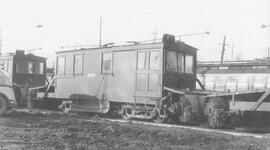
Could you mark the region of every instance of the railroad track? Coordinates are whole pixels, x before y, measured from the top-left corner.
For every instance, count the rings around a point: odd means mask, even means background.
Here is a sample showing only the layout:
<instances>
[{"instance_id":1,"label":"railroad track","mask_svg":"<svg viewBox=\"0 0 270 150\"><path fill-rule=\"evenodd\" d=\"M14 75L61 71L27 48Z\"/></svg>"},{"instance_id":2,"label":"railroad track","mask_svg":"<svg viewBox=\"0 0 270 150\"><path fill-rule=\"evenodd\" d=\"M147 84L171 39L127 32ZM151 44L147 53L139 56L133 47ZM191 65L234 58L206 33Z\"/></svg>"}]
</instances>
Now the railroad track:
<instances>
[{"instance_id":1,"label":"railroad track","mask_svg":"<svg viewBox=\"0 0 270 150\"><path fill-rule=\"evenodd\" d=\"M253 129L242 128L232 129L212 129L200 126L189 126L185 125L169 124L156 123L147 121L137 120L127 120L116 118L116 116L106 115L102 115L90 113L80 113L74 112L66 113L58 111L47 110L41 109L18 109L11 111L12 114L12 112L23 113L33 114L50 115L68 115L82 121L91 122L103 121L110 122L125 124L133 124L150 126L163 127L167 128L184 129L192 130L202 132L208 132L226 134L234 136L245 136L259 138L269 138L270 140L270 132L266 133L258 133ZM254 132L252 133L249 132Z\"/></svg>"}]
</instances>

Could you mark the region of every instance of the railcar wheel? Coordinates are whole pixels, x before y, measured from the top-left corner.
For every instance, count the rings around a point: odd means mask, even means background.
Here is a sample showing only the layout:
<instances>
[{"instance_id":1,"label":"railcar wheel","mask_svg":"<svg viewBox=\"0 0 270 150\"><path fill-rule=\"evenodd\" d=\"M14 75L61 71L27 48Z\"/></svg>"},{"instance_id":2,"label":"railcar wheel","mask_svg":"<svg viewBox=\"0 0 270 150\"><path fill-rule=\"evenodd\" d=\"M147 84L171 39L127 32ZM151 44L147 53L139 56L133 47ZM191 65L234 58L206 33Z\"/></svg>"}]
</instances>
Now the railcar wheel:
<instances>
[{"instance_id":1,"label":"railcar wheel","mask_svg":"<svg viewBox=\"0 0 270 150\"><path fill-rule=\"evenodd\" d=\"M70 103L63 101L59 106L59 108L62 112L67 113L71 110L71 103Z\"/></svg>"},{"instance_id":2,"label":"railcar wheel","mask_svg":"<svg viewBox=\"0 0 270 150\"><path fill-rule=\"evenodd\" d=\"M131 109L129 108L124 108L124 110L123 110L121 115L124 120L128 120L131 119L131 115L130 117L131 113Z\"/></svg>"},{"instance_id":3,"label":"railcar wheel","mask_svg":"<svg viewBox=\"0 0 270 150\"><path fill-rule=\"evenodd\" d=\"M152 120L156 123L163 123L167 122L167 118L164 118L160 117L160 111L158 110L156 110L156 113Z\"/></svg>"},{"instance_id":4,"label":"railcar wheel","mask_svg":"<svg viewBox=\"0 0 270 150\"><path fill-rule=\"evenodd\" d=\"M215 128L217 129L222 128L226 128L227 124L227 122L228 114L227 114L229 107L229 101L225 101L227 100L220 97L216 97L211 99L209 106L208 119L208 126L211 128Z\"/></svg>"},{"instance_id":5,"label":"railcar wheel","mask_svg":"<svg viewBox=\"0 0 270 150\"><path fill-rule=\"evenodd\" d=\"M7 102L4 98L0 97L0 116L1 116L6 113L8 107Z\"/></svg>"},{"instance_id":6,"label":"railcar wheel","mask_svg":"<svg viewBox=\"0 0 270 150\"><path fill-rule=\"evenodd\" d=\"M166 123L167 121L167 119L165 118L158 117L152 121L156 122L154 123Z\"/></svg>"},{"instance_id":7,"label":"railcar wheel","mask_svg":"<svg viewBox=\"0 0 270 150\"><path fill-rule=\"evenodd\" d=\"M183 108L182 106L182 111L179 113L178 118L181 123L190 123L192 119L192 106L190 105Z\"/></svg>"}]
</instances>

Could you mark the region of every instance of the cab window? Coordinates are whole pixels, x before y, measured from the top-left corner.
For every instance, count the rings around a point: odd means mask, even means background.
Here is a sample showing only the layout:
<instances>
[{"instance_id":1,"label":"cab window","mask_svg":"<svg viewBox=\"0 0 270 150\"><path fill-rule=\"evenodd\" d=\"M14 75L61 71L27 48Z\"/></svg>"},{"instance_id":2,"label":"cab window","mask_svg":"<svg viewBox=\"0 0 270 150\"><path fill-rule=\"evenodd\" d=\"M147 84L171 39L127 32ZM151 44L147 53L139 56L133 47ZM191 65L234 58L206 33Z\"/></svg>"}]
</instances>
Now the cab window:
<instances>
[{"instance_id":1,"label":"cab window","mask_svg":"<svg viewBox=\"0 0 270 150\"><path fill-rule=\"evenodd\" d=\"M182 73L184 73L184 54L182 53L178 53L177 56L177 72Z\"/></svg>"},{"instance_id":2,"label":"cab window","mask_svg":"<svg viewBox=\"0 0 270 150\"><path fill-rule=\"evenodd\" d=\"M172 51L168 51L167 54L167 61L166 65L167 71L172 71L177 72L177 53Z\"/></svg>"},{"instance_id":3,"label":"cab window","mask_svg":"<svg viewBox=\"0 0 270 150\"><path fill-rule=\"evenodd\" d=\"M194 73L194 57L193 55L179 52L171 51L167 51L166 64L166 70L171 72L186 73Z\"/></svg>"},{"instance_id":4,"label":"cab window","mask_svg":"<svg viewBox=\"0 0 270 150\"><path fill-rule=\"evenodd\" d=\"M193 63L194 65L193 61L194 63L193 56L191 55L186 54L185 59L185 73L194 73L193 68Z\"/></svg>"},{"instance_id":5,"label":"cab window","mask_svg":"<svg viewBox=\"0 0 270 150\"><path fill-rule=\"evenodd\" d=\"M28 69L27 73L29 74L33 74L34 70L34 67L33 62L28 62L27 65L28 63L27 71Z\"/></svg>"},{"instance_id":6,"label":"cab window","mask_svg":"<svg viewBox=\"0 0 270 150\"><path fill-rule=\"evenodd\" d=\"M44 63L42 62L35 62L34 65L34 74L44 74Z\"/></svg>"},{"instance_id":7,"label":"cab window","mask_svg":"<svg viewBox=\"0 0 270 150\"><path fill-rule=\"evenodd\" d=\"M27 70L28 65L26 61L20 61L16 63L16 73L21 73L25 74L28 73L28 68Z\"/></svg>"}]
</instances>

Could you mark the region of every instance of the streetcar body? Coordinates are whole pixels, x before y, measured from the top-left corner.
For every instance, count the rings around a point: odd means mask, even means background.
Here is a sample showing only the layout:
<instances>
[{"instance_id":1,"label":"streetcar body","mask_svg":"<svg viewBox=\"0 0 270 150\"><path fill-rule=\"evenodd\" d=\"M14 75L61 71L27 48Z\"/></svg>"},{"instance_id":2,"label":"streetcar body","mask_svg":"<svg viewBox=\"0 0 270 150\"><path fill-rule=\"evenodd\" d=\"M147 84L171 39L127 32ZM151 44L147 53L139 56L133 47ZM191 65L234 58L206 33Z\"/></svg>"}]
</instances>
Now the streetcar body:
<instances>
[{"instance_id":1,"label":"streetcar body","mask_svg":"<svg viewBox=\"0 0 270 150\"><path fill-rule=\"evenodd\" d=\"M182 42L177 42L169 38L166 41L154 43L138 44L97 48L62 51L56 53L57 57L56 80L55 97L62 98L70 98L77 102L90 101L94 96L101 101L107 101L113 104L141 104L155 106L164 95L164 86L181 89L187 89L194 90L196 83L196 57L197 49Z\"/></svg>"}]
</instances>

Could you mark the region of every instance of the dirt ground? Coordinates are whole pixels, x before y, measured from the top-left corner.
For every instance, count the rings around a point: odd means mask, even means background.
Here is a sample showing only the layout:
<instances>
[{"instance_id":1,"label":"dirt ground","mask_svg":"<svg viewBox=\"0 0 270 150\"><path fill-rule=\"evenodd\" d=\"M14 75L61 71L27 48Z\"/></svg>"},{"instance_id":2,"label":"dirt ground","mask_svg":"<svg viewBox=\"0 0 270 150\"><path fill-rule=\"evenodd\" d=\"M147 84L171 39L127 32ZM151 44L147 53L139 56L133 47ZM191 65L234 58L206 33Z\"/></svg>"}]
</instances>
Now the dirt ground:
<instances>
[{"instance_id":1,"label":"dirt ground","mask_svg":"<svg viewBox=\"0 0 270 150\"><path fill-rule=\"evenodd\" d=\"M186 149L190 150L197 149L203 149L208 150L215 149L219 150L226 149L253 149L270 150L270 138L260 138L236 136L218 133L212 133L201 131L196 131L188 129L171 128L154 126L148 126L129 123L119 123L100 120L93 116L81 116L66 114L62 115L56 114L33 114L21 112L12 112L0 118L0 149L23 149L27 150L36 149L63 149L72 150L77 149L81 150L88 149L124 149L122 150L144 149L163 150L168 149Z\"/></svg>"}]
</instances>

